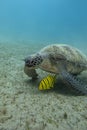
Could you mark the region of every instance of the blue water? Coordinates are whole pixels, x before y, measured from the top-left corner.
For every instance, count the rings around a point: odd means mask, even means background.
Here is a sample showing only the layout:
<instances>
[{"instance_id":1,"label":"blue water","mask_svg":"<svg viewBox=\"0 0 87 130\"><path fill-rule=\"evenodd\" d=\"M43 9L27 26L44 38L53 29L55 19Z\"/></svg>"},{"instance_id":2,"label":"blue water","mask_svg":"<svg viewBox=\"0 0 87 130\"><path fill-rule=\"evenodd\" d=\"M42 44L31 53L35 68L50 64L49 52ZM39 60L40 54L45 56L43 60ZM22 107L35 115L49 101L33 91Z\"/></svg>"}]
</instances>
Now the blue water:
<instances>
[{"instance_id":1,"label":"blue water","mask_svg":"<svg viewBox=\"0 0 87 130\"><path fill-rule=\"evenodd\" d=\"M83 45L86 46L87 40L87 0L0 0L0 40L8 40L10 39L18 41L32 41L38 43L42 42L46 43L50 42L51 43L62 43Z\"/></svg>"}]
</instances>

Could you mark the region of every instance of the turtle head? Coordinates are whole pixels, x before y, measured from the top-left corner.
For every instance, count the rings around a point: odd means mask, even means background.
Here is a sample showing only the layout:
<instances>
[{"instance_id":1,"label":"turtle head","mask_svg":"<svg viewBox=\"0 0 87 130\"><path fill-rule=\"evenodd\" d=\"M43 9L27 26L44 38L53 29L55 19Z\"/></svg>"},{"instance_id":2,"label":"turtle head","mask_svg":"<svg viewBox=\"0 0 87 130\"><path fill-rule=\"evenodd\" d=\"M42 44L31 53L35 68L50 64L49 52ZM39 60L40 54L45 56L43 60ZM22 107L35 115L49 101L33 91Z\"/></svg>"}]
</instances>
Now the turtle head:
<instances>
[{"instance_id":1,"label":"turtle head","mask_svg":"<svg viewBox=\"0 0 87 130\"><path fill-rule=\"evenodd\" d=\"M39 54L38 53L36 54L31 55L23 60L25 61L25 66L29 68L27 69L34 69L38 68L41 63L42 63L43 59L43 57Z\"/></svg>"}]
</instances>

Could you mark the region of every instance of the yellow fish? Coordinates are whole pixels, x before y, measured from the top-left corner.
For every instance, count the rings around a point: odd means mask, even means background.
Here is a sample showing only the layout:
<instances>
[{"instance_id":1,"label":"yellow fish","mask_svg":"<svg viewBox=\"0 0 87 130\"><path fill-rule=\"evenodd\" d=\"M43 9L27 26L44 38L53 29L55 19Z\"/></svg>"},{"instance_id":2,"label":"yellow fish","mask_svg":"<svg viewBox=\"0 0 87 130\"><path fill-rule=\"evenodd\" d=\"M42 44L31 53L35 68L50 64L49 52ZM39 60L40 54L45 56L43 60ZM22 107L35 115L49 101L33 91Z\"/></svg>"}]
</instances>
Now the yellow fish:
<instances>
[{"instance_id":1,"label":"yellow fish","mask_svg":"<svg viewBox=\"0 0 87 130\"><path fill-rule=\"evenodd\" d=\"M47 77L43 78L40 82L39 86L39 90L46 90L50 89L54 87L54 84L56 80L56 74L55 76L49 75Z\"/></svg>"}]
</instances>

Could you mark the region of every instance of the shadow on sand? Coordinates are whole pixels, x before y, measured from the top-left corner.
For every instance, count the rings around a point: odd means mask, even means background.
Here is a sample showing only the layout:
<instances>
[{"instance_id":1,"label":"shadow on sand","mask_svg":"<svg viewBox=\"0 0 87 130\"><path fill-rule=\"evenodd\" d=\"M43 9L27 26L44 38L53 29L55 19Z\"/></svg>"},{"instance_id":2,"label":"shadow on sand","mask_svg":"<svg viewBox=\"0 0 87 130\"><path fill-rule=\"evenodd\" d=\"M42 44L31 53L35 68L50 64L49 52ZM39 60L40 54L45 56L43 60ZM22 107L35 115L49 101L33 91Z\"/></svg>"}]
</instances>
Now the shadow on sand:
<instances>
[{"instance_id":1,"label":"shadow on sand","mask_svg":"<svg viewBox=\"0 0 87 130\"><path fill-rule=\"evenodd\" d=\"M39 91L35 93L41 93L39 92L44 93L50 93L51 92L52 93L53 92L64 95L71 96L82 96L84 95L73 88L73 87L67 84L63 83L62 79L59 78L57 82L55 83L54 88L53 88L49 90L45 90L41 91L37 90ZM36 85L38 87L40 80L41 79L37 79L31 80L33 79L29 79L25 81L27 85L28 83L31 88L33 85L33 90L35 88L36 91ZM81 77L82 82L83 81L86 81L86 85L87 83L86 79L84 79L84 77L85 76ZM34 90L34 92L35 92L35 91Z\"/></svg>"}]
</instances>

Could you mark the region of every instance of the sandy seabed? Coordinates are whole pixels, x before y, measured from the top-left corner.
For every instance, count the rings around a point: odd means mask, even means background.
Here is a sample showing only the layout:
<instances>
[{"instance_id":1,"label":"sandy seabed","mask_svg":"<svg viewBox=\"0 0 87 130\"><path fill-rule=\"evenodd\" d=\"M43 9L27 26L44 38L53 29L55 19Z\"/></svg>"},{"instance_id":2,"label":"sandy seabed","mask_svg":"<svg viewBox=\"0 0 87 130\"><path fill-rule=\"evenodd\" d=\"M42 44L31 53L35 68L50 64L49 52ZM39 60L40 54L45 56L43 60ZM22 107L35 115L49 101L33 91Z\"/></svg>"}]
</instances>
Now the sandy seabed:
<instances>
[{"instance_id":1,"label":"sandy seabed","mask_svg":"<svg viewBox=\"0 0 87 130\"><path fill-rule=\"evenodd\" d=\"M22 60L23 58L38 49L37 48L37 47L29 45L30 44L23 45L25 44L18 44L0 43L0 130L87 130L87 96L79 95L75 92L68 88L63 84L59 81L62 79L59 80L54 89L48 91L44 91L44 92L38 90L38 85L42 77L43 78L46 74L46 73L40 70L37 70L39 74L39 76L38 80L34 81L34 82L26 76L23 70L24 64ZM87 83L87 73L85 72L79 77Z\"/></svg>"}]
</instances>

